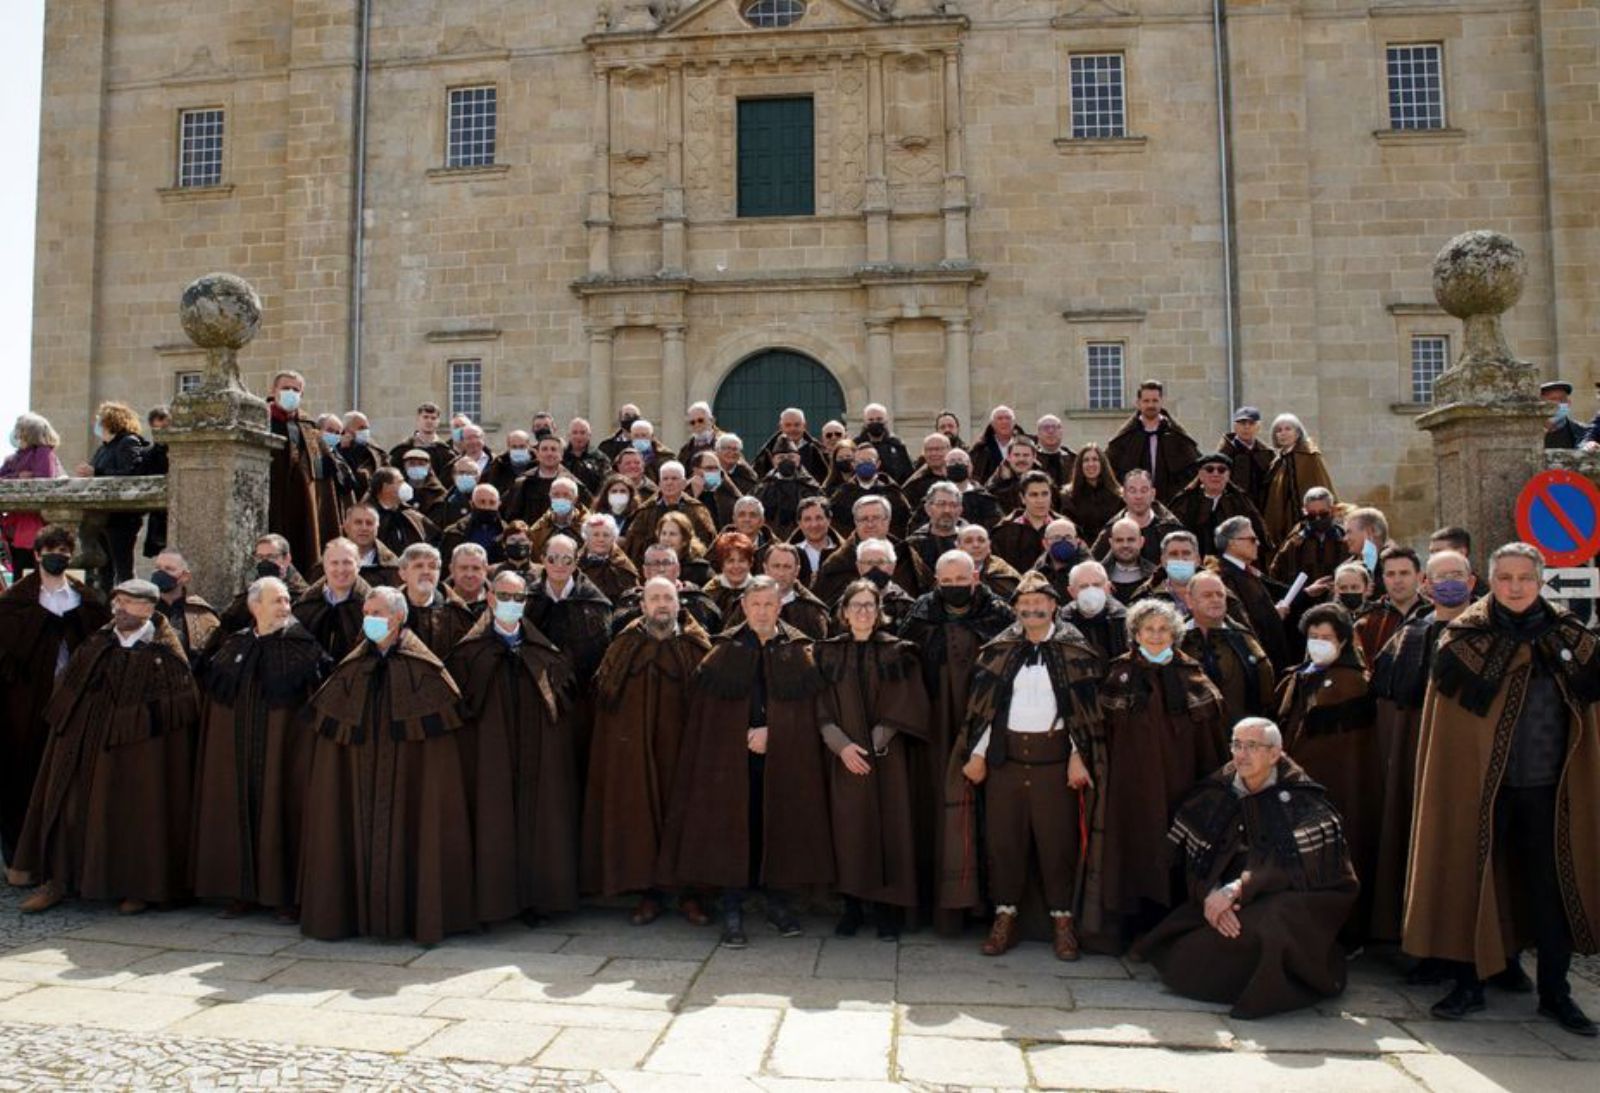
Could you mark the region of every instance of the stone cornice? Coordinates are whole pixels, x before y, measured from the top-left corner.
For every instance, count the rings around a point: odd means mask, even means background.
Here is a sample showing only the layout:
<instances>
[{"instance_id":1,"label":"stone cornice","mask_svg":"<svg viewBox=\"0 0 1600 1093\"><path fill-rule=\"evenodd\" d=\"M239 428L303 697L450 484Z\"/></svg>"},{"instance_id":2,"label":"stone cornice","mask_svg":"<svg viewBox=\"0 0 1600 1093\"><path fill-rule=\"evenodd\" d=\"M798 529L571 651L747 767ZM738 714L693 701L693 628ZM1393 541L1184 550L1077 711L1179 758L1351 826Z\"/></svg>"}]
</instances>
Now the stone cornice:
<instances>
[{"instance_id":1,"label":"stone cornice","mask_svg":"<svg viewBox=\"0 0 1600 1093\"><path fill-rule=\"evenodd\" d=\"M778 287L808 290L853 289L877 285L979 284L987 278L987 272L976 267L931 265L927 266L884 266L762 272L746 274L727 274L708 277L587 277L570 283L572 291L581 297L606 296L669 292L689 294L713 294L767 291Z\"/></svg>"}]
</instances>

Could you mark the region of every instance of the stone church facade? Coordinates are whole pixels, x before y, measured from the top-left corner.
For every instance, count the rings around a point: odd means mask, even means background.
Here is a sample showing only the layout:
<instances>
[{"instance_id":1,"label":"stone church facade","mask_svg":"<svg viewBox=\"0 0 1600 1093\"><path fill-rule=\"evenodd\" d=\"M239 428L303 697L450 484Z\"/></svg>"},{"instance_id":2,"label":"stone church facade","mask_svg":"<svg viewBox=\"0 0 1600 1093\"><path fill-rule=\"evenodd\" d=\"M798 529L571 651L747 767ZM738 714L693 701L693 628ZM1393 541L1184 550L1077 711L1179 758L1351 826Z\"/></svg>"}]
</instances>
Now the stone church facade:
<instances>
[{"instance_id":1,"label":"stone church facade","mask_svg":"<svg viewBox=\"0 0 1600 1093\"><path fill-rule=\"evenodd\" d=\"M679 439L685 405L706 398L729 420L754 423L789 400L822 410L886 402L902 434L918 439L948 406L973 436L993 403L1064 416L1070 443L1107 438L1144 377L1164 380L1175 414L1204 442L1216 440L1237 402L1299 414L1325 449L1343 493L1406 514L1398 530L1412 535L1431 519L1432 468L1413 421L1460 331L1432 302L1429 263L1445 239L1474 226L1508 232L1529 254L1529 290L1507 321L1517 351L1579 386L1579 411L1600 368L1600 18L1591 0L383 0L48 0L32 400L82 451L91 407L102 398L163 402L202 365L177 326L176 298L192 277L221 268L252 280L267 316L243 363L252 387L282 366L307 374L311 409L364 409L381 438L403 435L421 398L475 409L499 436L540 409L590 416L601 431L626 399Z\"/></svg>"}]
</instances>

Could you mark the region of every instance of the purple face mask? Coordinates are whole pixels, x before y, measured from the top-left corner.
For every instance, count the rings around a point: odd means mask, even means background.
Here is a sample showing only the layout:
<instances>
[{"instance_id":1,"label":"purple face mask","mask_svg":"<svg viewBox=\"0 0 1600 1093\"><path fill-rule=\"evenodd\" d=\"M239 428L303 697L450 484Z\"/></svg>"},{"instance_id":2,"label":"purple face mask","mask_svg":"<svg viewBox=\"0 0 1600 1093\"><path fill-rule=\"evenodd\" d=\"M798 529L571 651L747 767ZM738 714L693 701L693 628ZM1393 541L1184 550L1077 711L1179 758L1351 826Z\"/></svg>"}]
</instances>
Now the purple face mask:
<instances>
[{"instance_id":1,"label":"purple face mask","mask_svg":"<svg viewBox=\"0 0 1600 1093\"><path fill-rule=\"evenodd\" d=\"M1469 581L1457 579L1447 579L1430 583L1431 596L1435 604L1449 608L1459 607L1467 603L1472 595Z\"/></svg>"}]
</instances>

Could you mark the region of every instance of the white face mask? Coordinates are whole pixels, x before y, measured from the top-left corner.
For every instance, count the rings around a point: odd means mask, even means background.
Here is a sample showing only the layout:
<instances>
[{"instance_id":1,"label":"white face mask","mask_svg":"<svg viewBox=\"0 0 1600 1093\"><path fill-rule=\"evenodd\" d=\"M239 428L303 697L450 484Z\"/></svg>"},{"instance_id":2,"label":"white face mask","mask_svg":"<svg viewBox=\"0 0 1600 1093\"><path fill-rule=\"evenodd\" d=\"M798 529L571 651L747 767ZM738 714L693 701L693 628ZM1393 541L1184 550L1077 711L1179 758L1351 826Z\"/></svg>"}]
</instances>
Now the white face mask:
<instances>
[{"instance_id":1,"label":"white face mask","mask_svg":"<svg viewBox=\"0 0 1600 1093\"><path fill-rule=\"evenodd\" d=\"M1312 663L1320 667L1325 667L1333 663L1338 655L1338 645L1334 642L1323 639L1308 639L1306 643L1307 654Z\"/></svg>"},{"instance_id":2,"label":"white face mask","mask_svg":"<svg viewBox=\"0 0 1600 1093\"><path fill-rule=\"evenodd\" d=\"M1103 611L1107 602L1107 595L1103 589L1095 586L1088 586L1079 590L1075 597L1075 602L1079 609L1085 616L1094 617Z\"/></svg>"},{"instance_id":3,"label":"white face mask","mask_svg":"<svg viewBox=\"0 0 1600 1093\"><path fill-rule=\"evenodd\" d=\"M631 495L626 492L619 491L608 494L608 501L613 513L620 514L626 510L631 499Z\"/></svg>"}]
</instances>

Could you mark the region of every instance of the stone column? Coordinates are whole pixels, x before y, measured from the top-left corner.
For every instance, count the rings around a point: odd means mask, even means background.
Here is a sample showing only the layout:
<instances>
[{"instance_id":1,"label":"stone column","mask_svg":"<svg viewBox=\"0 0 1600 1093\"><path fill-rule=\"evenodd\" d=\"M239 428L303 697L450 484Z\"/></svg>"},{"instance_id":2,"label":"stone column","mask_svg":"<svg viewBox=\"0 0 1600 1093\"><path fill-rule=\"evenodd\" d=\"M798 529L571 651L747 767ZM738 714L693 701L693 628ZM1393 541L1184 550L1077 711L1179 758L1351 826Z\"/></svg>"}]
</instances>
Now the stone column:
<instances>
[{"instance_id":1,"label":"stone column","mask_svg":"<svg viewBox=\"0 0 1600 1093\"><path fill-rule=\"evenodd\" d=\"M595 69L591 127L593 131L592 164L593 177L588 195L585 225L588 236L589 255L588 274L592 277L608 277L611 270L610 239L611 219L610 144L610 74L605 69Z\"/></svg>"},{"instance_id":2,"label":"stone column","mask_svg":"<svg viewBox=\"0 0 1600 1093\"><path fill-rule=\"evenodd\" d=\"M588 415L591 421L598 423L611 422L615 414L611 393L613 357L615 330L607 326L590 326L588 330L589 344L589 404Z\"/></svg>"},{"instance_id":3,"label":"stone column","mask_svg":"<svg viewBox=\"0 0 1600 1093\"><path fill-rule=\"evenodd\" d=\"M180 316L185 331L195 344L207 350L208 362L201 388L178 396L171 402L172 424L162 435L169 449L168 498L169 542L184 553L193 573L194 591L215 604L227 603L253 572L253 542L267 530L272 454L286 442L269 431L267 404L244 388L239 376L236 353L255 336L260 320L260 299L248 282L230 274L210 274L191 283L183 293Z\"/></svg>"},{"instance_id":4,"label":"stone column","mask_svg":"<svg viewBox=\"0 0 1600 1093\"><path fill-rule=\"evenodd\" d=\"M893 409L894 403L892 319L868 319L867 324L868 373L868 394L870 401L878 402Z\"/></svg>"},{"instance_id":5,"label":"stone column","mask_svg":"<svg viewBox=\"0 0 1600 1093\"><path fill-rule=\"evenodd\" d=\"M686 225L683 150L683 69L674 63L668 70L667 107L667 176L664 188L661 219L662 231L662 253L661 272L666 275L682 275L687 271L686 248Z\"/></svg>"},{"instance_id":6,"label":"stone column","mask_svg":"<svg viewBox=\"0 0 1600 1093\"><path fill-rule=\"evenodd\" d=\"M868 128L867 167L863 207L867 236L867 266L884 266L890 262L890 206L886 174L885 139L885 107L883 59L881 54L873 53L867 56L868 94L867 119Z\"/></svg>"},{"instance_id":7,"label":"stone column","mask_svg":"<svg viewBox=\"0 0 1600 1093\"><path fill-rule=\"evenodd\" d=\"M969 264L968 233L968 219L969 205L964 167L964 128L962 118L959 50L953 48L944 54L943 104L946 160L942 211L944 216L944 265L959 266Z\"/></svg>"},{"instance_id":8,"label":"stone column","mask_svg":"<svg viewBox=\"0 0 1600 1093\"><path fill-rule=\"evenodd\" d=\"M660 415L656 425L657 433L669 447L675 448L687 440L684 422L688 403L685 334L685 326L681 324L665 324L660 327L662 342L662 395Z\"/></svg>"},{"instance_id":9,"label":"stone column","mask_svg":"<svg viewBox=\"0 0 1600 1093\"><path fill-rule=\"evenodd\" d=\"M1538 373L1531 363L1515 359L1505 338L1500 316L1520 298L1526 277L1526 255L1509 237L1491 231L1471 231L1455 237L1438 253L1433 266L1434 293L1442 308L1464 322L1463 352L1454 366L1438 378L1435 385L1436 408L1418 418L1417 426L1431 433L1436 465L1436 524L1461 524L1473 532L1476 565L1480 574L1488 554L1499 545L1517 538L1514 513L1515 498L1530 477L1542 468L1543 440L1547 408L1538 398Z\"/></svg>"},{"instance_id":10,"label":"stone column","mask_svg":"<svg viewBox=\"0 0 1600 1093\"><path fill-rule=\"evenodd\" d=\"M957 415L964 425L971 422L970 332L967 316L955 316L945 320L945 382L944 407Z\"/></svg>"}]
</instances>

